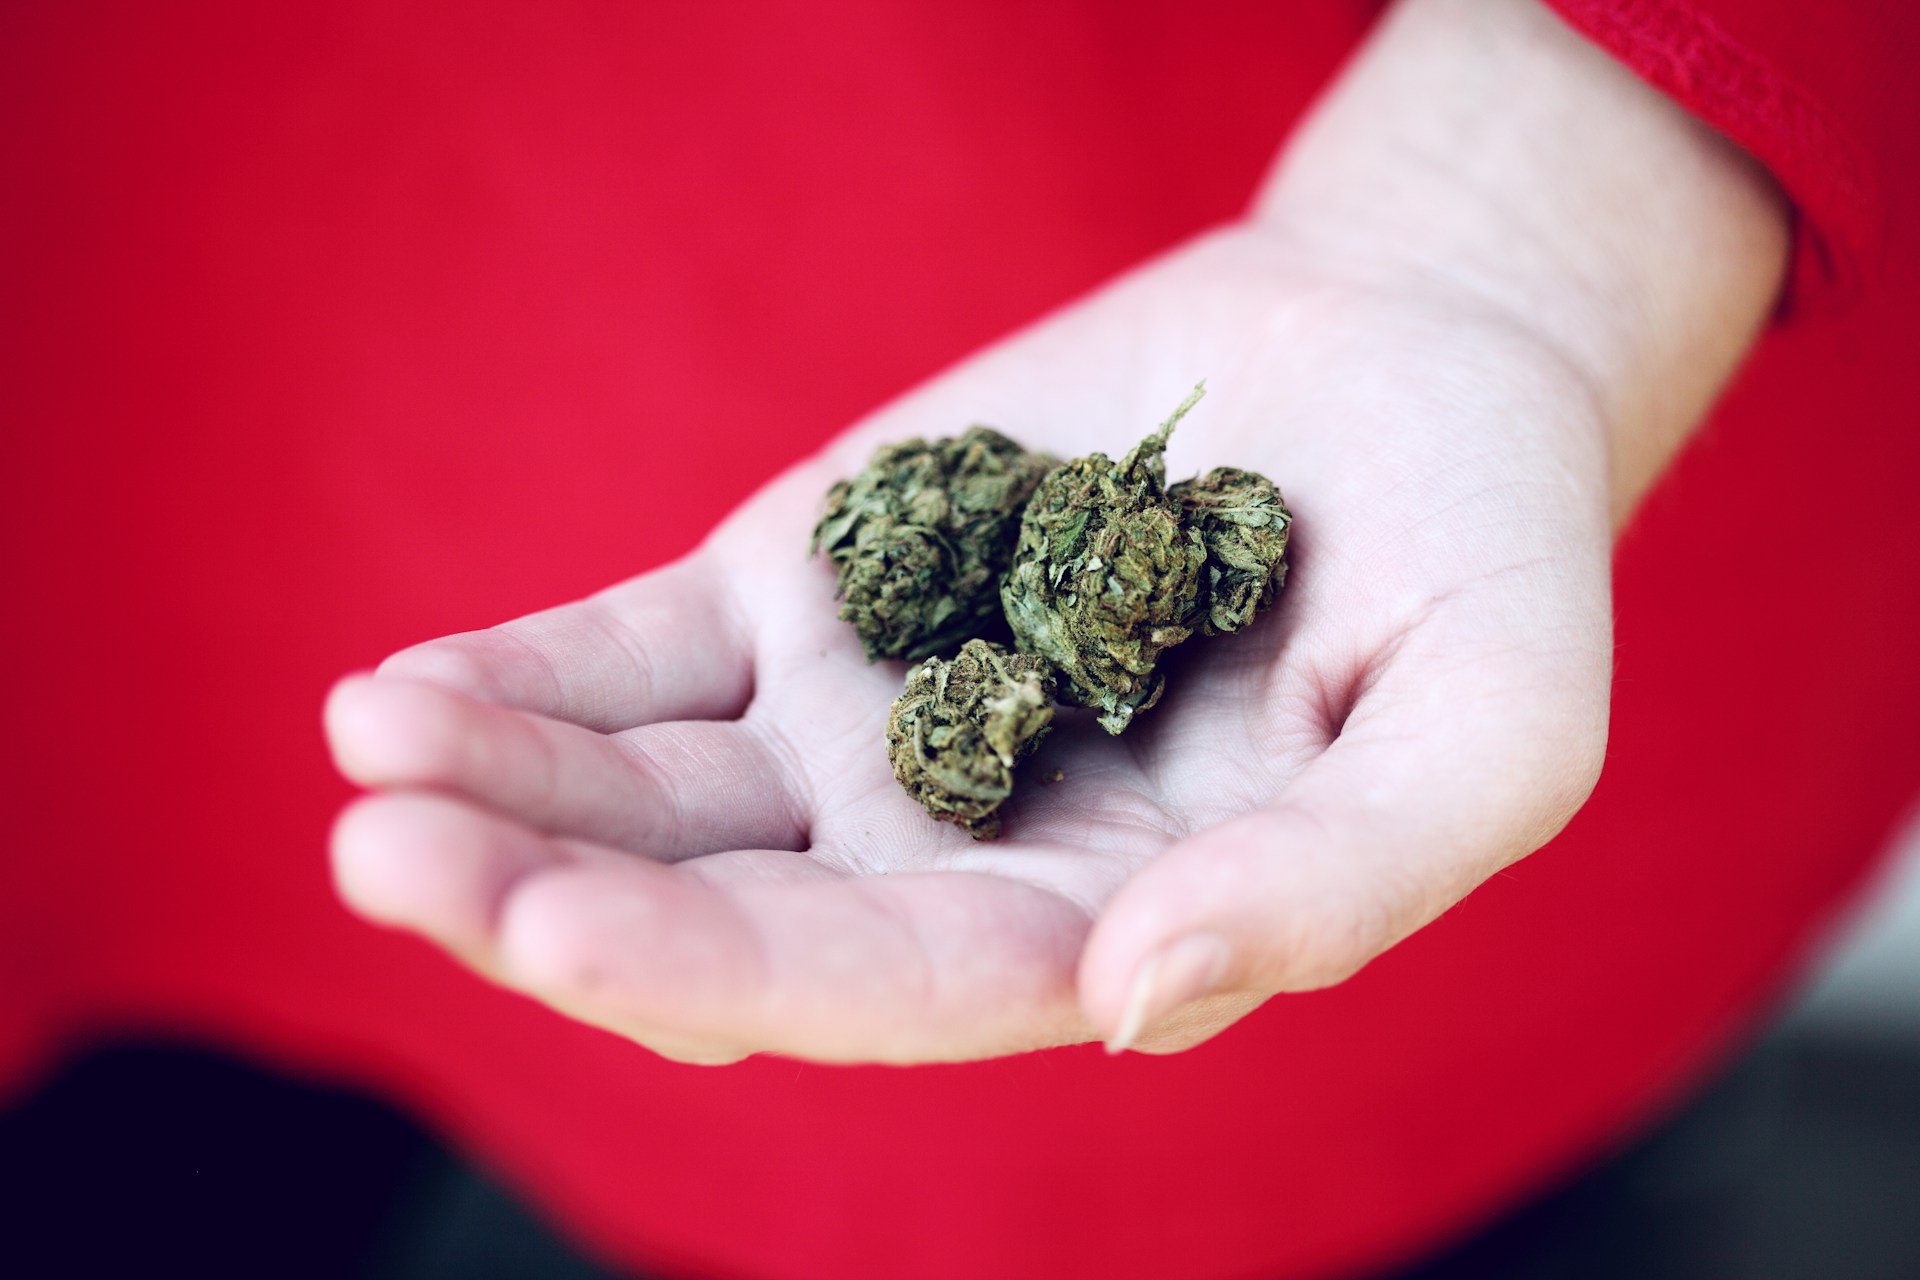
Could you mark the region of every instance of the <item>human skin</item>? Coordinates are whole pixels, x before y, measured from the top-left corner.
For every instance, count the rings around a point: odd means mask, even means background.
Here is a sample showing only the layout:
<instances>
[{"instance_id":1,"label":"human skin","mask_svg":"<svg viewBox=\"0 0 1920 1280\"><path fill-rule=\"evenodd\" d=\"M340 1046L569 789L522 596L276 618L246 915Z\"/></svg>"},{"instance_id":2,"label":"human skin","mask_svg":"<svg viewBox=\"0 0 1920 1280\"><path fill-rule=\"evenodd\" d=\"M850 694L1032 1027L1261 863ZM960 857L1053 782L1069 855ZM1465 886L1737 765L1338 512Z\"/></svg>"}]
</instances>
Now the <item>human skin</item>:
<instances>
[{"instance_id":1,"label":"human skin","mask_svg":"<svg viewBox=\"0 0 1920 1280\"><path fill-rule=\"evenodd\" d=\"M347 806L332 837L339 892L365 917L426 934L485 976L677 1060L717 1063L767 1051L823 1061L949 1062L1092 1040L1148 1052L1180 1051L1215 1035L1273 995L1337 983L1558 832L1589 795L1605 753L1611 664L1610 559L1614 534L1711 404L1772 308L1786 262L1786 209L1768 177L1744 155L1527 0L1403 0L1286 148L1246 216L1171 251L883 407L751 498L686 559L546 613L413 647L334 688L324 718L338 767L372 792ZM1058 456L1125 451L1205 376L1210 393L1173 437L1170 476L1228 463L1274 476L1295 512L1292 575L1276 609L1244 633L1176 649L1167 699L1118 739L1067 713L1041 761L1067 778L1017 795L1001 840L983 844L926 817L892 780L881 732L902 666L869 663L835 609L831 569L798 563L823 492L882 443L989 421Z\"/></svg>"}]
</instances>

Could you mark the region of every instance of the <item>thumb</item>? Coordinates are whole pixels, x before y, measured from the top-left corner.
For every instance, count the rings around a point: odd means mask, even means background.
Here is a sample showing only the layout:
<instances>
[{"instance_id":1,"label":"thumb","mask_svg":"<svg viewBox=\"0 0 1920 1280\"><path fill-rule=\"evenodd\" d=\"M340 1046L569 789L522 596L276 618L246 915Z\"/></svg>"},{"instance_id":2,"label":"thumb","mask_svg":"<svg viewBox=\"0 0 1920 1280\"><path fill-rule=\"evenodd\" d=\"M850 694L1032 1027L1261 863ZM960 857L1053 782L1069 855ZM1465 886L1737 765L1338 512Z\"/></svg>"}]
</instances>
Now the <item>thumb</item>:
<instances>
[{"instance_id":1,"label":"thumb","mask_svg":"<svg viewBox=\"0 0 1920 1280\"><path fill-rule=\"evenodd\" d=\"M1126 883L1098 918L1080 962L1079 986L1083 1011L1114 1053L1136 1046L1159 1052L1188 1047L1215 1034L1271 994L1334 985L1447 909L1486 877L1542 845L1563 827L1591 791L1605 750L1607 681L1605 656L1513 657L1438 669L1404 651L1349 717L1336 739L1269 803L1174 844Z\"/></svg>"}]
</instances>

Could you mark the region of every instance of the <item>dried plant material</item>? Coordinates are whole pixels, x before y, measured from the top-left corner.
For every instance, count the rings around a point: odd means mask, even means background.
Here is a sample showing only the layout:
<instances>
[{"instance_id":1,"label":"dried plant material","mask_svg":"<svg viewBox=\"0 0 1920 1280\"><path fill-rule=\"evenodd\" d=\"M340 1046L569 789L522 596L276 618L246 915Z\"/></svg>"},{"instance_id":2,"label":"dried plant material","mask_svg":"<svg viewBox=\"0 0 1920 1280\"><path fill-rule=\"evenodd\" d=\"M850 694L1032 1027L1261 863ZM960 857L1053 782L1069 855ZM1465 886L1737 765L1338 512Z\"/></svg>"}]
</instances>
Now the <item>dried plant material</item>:
<instances>
[{"instance_id":1,"label":"dried plant material","mask_svg":"<svg viewBox=\"0 0 1920 1280\"><path fill-rule=\"evenodd\" d=\"M1015 770L1052 727L1055 699L1095 709L1105 731L1117 735L1160 699L1166 682L1158 658L1195 634L1237 633L1273 604L1285 581L1291 516L1276 485L1257 473L1227 466L1168 487L1163 456L1173 429L1204 395L1203 383L1117 464L1100 452L1061 464L982 426L950 440L912 440L878 449L863 472L832 487L810 548L827 554L838 570L842 619L855 625L870 660L885 657L917 660L886 722L888 753L896 779L932 815L988 840L1000 831L999 811L1015 786ZM984 638L1010 627L1018 653ZM1065 773L1053 768L1040 781L1061 782Z\"/></svg>"},{"instance_id":2,"label":"dried plant material","mask_svg":"<svg viewBox=\"0 0 1920 1280\"><path fill-rule=\"evenodd\" d=\"M957 438L928 441L917 439L879 448L863 472L831 487L809 551L824 551L837 568L841 618L856 627L868 657L917 659L955 648L966 639L998 627L1000 612L999 583L1011 560L1023 507L1056 458L1028 452L996 431L976 425Z\"/></svg>"},{"instance_id":3,"label":"dried plant material","mask_svg":"<svg viewBox=\"0 0 1920 1280\"><path fill-rule=\"evenodd\" d=\"M953 659L928 658L909 673L903 694L893 703L885 733L895 778L933 817L958 824L976 839L992 839L1000 830L999 807L1013 791L1015 765L1032 753L1049 729L1054 715L1055 677L1047 661L1036 656L1013 653L988 641L970 639Z\"/></svg>"},{"instance_id":4,"label":"dried plant material","mask_svg":"<svg viewBox=\"0 0 1920 1280\"><path fill-rule=\"evenodd\" d=\"M1020 651L1044 656L1058 668L1063 700L1100 710L1099 723L1116 735L1161 697L1165 676L1154 668L1162 651L1188 638L1200 609L1207 551L1199 531L1184 523L1182 507L1166 493L1164 451L1174 426L1204 394L1204 383L1183 401L1171 417L1116 464L1099 452L1067 462L1047 474L1028 502L1002 599Z\"/></svg>"},{"instance_id":5,"label":"dried plant material","mask_svg":"<svg viewBox=\"0 0 1920 1280\"><path fill-rule=\"evenodd\" d=\"M1248 625L1259 612L1271 606L1285 582L1287 544L1292 517L1277 486L1260 474L1231 467L1217 467L1202 477L1172 485L1168 495L1181 505L1187 526L1198 531L1207 552L1206 570L1197 614L1189 623L1207 636L1232 633Z\"/></svg>"}]
</instances>

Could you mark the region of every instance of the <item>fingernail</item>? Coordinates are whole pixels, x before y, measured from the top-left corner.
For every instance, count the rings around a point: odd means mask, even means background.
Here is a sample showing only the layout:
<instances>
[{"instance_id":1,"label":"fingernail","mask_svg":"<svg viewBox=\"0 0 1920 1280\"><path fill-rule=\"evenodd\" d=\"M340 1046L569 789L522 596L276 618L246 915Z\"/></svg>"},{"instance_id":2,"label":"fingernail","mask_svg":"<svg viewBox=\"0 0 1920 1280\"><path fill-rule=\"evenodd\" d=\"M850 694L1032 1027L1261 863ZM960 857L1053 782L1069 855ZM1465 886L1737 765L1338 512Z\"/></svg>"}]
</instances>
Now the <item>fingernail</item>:
<instances>
[{"instance_id":1,"label":"fingernail","mask_svg":"<svg viewBox=\"0 0 1920 1280\"><path fill-rule=\"evenodd\" d=\"M1105 1043L1107 1053L1116 1055L1130 1048L1142 1032L1180 1007L1209 993L1224 975L1229 960L1226 940L1211 932L1188 935L1165 946L1148 958L1137 971L1116 1033Z\"/></svg>"}]
</instances>

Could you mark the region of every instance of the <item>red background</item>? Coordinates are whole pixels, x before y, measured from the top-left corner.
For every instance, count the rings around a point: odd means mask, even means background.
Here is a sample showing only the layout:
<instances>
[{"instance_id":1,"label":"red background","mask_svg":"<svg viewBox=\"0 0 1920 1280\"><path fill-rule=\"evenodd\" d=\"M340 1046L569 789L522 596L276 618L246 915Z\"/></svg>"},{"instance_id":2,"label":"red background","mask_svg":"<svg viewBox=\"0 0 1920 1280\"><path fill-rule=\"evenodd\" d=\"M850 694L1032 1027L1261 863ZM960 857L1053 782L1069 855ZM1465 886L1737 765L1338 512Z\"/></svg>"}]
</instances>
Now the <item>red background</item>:
<instances>
[{"instance_id":1,"label":"red background","mask_svg":"<svg viewBox=\"0 0 1920 1280\"><path fill-rule=\"evenodd\" d=\"M1749 1019L1885 837L1920 776L1920 566L1911 529L1920 456L1910 314L1920 263L1898 217L1915 195L1915 120L1856 87L1897 83L1905 39L1850 44L1844 118L1882 168L1897 232L1851 313L1776 333L1621 548L1616 732L1599 794L1563 837L1340 990L1277 1001L1215 1044L1171 1060L1067 1050L975 1066L879 1071L757 1060L719 1071L677 1066L485 986L422 944L356 923L331 898L322 844L343 798L317 736L319 699L334 676L425 636L482 625L591 590L675 556L751 489L880 399L1153 251L1238 210L1284 132L1365 25L1363 5L907 6L343 3L148 5L27 0L0 8L0 351L10 838L0 916L0 1078L24 1088L61 1047L100 1033L159 1028L384 1092L493 1165L606 1256L714 1275L1310 1275L1384 1259L1458 1230L1670 1098Z\"/></svg>"}]
</instances>

